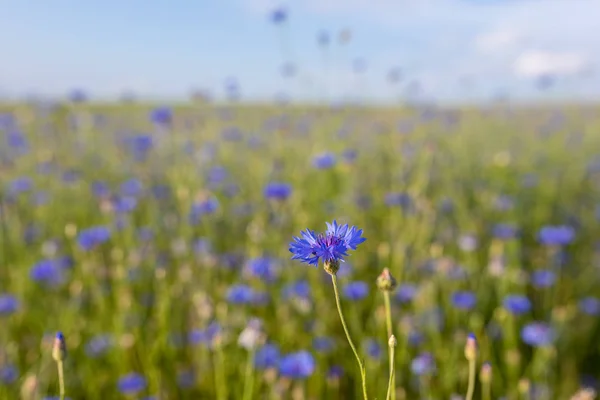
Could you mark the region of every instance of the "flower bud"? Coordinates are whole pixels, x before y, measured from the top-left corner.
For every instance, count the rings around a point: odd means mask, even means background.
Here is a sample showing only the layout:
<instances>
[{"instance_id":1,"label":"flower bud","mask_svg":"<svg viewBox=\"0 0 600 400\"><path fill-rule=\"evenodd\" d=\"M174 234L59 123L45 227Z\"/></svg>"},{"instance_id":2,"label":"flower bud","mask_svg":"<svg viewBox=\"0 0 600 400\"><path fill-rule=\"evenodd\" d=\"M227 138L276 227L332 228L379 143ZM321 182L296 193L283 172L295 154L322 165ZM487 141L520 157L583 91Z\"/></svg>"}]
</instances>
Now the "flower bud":
<instances>
[{"instance_id":1,"label":"flower bud","mask_svg":"<svg viewBox=\"0 0 600 400\"><path fill-rule=\"evenodd\" d=\"M480 373L480 381L483 383L487 384L491 383L492 377L492 368L491 363L487 362L486 362L482 365Z\"/></svg>"},{"instance_id":2,"label":"flower bud","mask_svg":"<svg viewBox=\"0 0 600 400\"><path fill-rule=\"evenodd\" d=\"M472 333L470 333L467 338L465 345L464 354L466 359L470 361L472 361L476 360L477 354L477 341L475 335Z\"/></svg>"},{"instance_id":3,"label":"flower bud","mask_svg":"<svg viewBox=\"0 0 600 400\"><path fill-rule=\"evenodd\" d=\"M336 275L340 267L340 261L338 260L333 259L333 260L324 262L324 269L328 274L332 275Z\"/></svg>"},{"instance_id":4,"label":"flower bud","mask_svg":"<svg viewBox=\"0 0 600 400\"><path fill-rule=\"evenodd\" d=\"M384 268L382 272L378 277L376 281L377 287L382 291L388 291L388 292L392 291L396 288L397 284L396 280L391 274L388 268Z\"/></svg>"},{"instance_id":5,"label":"flower bud","mask_svg":"<svg viewBox=\"0 0 600 400\"><path fill-rule=\"evenodd\" d=\"M66 345L64 336L61 331L56 334L52 351L52 356L54 360L58 362L66 359L67 355Z\"/></svg>"},{"instance_id":6,"label":"flower bud","mask_svg":"<svg viewBox=\"0 0 600 400\"><path fill-rule=\"evenodd\" d=\"M392 334L389 339L388 342L388 346L391 348L395 348L397 345L397 340L393 334Z\"/></svg>"}]
</instances>

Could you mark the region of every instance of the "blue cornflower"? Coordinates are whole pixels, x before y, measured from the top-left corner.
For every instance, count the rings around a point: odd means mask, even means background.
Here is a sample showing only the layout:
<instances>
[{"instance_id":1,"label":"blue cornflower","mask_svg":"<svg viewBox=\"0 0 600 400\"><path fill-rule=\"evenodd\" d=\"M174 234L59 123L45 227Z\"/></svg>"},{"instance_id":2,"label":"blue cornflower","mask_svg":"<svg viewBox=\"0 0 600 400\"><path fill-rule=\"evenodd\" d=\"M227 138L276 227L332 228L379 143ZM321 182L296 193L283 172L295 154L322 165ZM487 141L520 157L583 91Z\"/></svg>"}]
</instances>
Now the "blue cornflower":
<instances>
[{"instance_id":1,"label":"blue cornflower","mask_svg":"<svg viewBox=\"0 0 600 400\"><path fill-rule=\"evenodd\" d=\"M104 182L99 181L95 181L91 183L91 190L94 196L100 198L105 198L109 196L111 192L109 186Z\"/></svg>"},{"instance_id":2,"label":"blue cornflower","mask_svg":"<svg viewBox=\"0 0 600 400\"><path fill-rule=\"evenodd\" d=\"M350 164L354 162L356 159L358 155L358 154L357 150L353 149L347 149L342 153L342 157L346 163Z\"/></svg>"},{"instance_id":3,"label":"blue cornflower","mask_svg":"<svg viewBox=\"0 0 600 400\"><path fill-rule=\"evenodd\" d=\"M191 330L188 334L188 339L189 343L193 345L202 344L208 345L210 347L215 339L221 332L221 326L216 322L212 322L203 330L197 329Z\"/></svg>"},{"instance_id":4,"label":"blue cornflower","mask_svg":"<svg viewBox=\"0 0 600 400\"><path fill-rule=\"evenodd\" d=\"M531 281L533 286L537 288L547 288L553 286L556 280L556 275L553 271L546 269L542 269L534 271L531 277Z\"/></svg>"},{"instance_id":5,"label":"blue cornflower","mask_svg":"<svg viewBox=\"0 0 600 400\"><path fill-rule=\"evenodd\" d=\"M285 356L280 360L279 367L279 371L282 376L293 379L301 379L306 378L312 375L315 369L315 361L311 353L304 351L299 351L301 352L292 353Z\"/></svg>"},{"instance_id":6,"label":"blue cornflower","mask_svg":"<svg viewBox=\"0 0 600 400\"><path fill-rule=\"evenodd\" d=\"M290 244L290 251L294 254L292 259L297 259L310 265L318 266L320 258L325 263L337 263L339 268L339 262L343 262L348 250L355 250L359 244L363 243L366 239L362 237L362 230L352 226L351 228L346 224L339 226L335 220L332 224L327 223L327 231L323 234L317 234L313 231L308 229L300 233L303 238L294 237L294 241Z\"/></svg>"},{"instance_id":7,"label":"blue cornflower","mask_svg":"<svg viewBox=\"0 0 600 400\"><path fill-rule=\"evenodd\" d=\"M113 339L111 335L106 334L102 334L94 337L89 340L85 345L85 351L87 355L93 358L98 357L103 355L112 347L113 343Z\"/></svg>"},{"instance_id":8,"label":"blue cornflower","mask_svg":"<svg viewBox=\"0 0 600 400\"><path fill-rule=\"evenodd\" d=\"M313 166L319 169L328 169L334 167L336 163L336 158L334 154L329 152L325 152L317 155L313 157Z\"/></svg>"},{"instance_id":9,"label":"blue cornflower","mask_svg":"<svg viewBox=\"0 0 600 400\"><path fill-rule=\"evenodd\" d=\"M455 308L462 310L469 310L475 307L477 300L475 294L469 291L458 291L454 293L453 292L451 300Z\"/></svg>"},{"instance_id":10,"label":"blue cornflower","mask_svg":"<svg viewBox=\"0 0 600 400\"><path fill-rule=\"evenodd\" d=\"M125 395L133 395L137 394L146 388L146 379L141 375L137 373L129 373L119 379L117 384L119 392Z\"/></svg>"},{"instance_id":11,"label":"blue cornflower","mask_svg":"<svg viewBox=\"0 0 600 400\"><path fill-rule=\"evenodd\" d=\"M207 175L207 180L209 184L213 185L217 185L222 183L226 180L228 176L228 172L226 168L222 166L213 166L208 170Z\"/></svg>"},{"instance_id":12,"label":"blue cornflower","mask_svg":"<svg viewBox=\"0 0 600 400\"><path fill-rule=\"evenodd\" d=\"M327 379L329 380L336 379L340 379L343 375L344 371L342 367L338 365L334 365L329 368L327 374Z\"/></svg>"},{"instance_id":13,"label":"blue cornflower","mask_svg":"<svg viewBox=\"0 0 600 400\"><path fill-rule=\"evenodd\" d=\"M368 338L364 340L363 345L367 354L373 359L378 359L382 357L383 352L381 344L376 340L372 338Z\"/></svg>"},{"instance_id":14,"label":"blue cornflower","mask_svg":"<svg viewBox=\"0 0 600 400\"><path fill-rule=\"evenodd\" d=\"M32 267L30 271L30 277L33 281L50 286L54 286L59 284L63 282L64 277L62 271L60 267L55 261L51 260L41 260Z\"/></svg>"},{"instance_id":15,"label":"blue cornflower","mask_svg":"<svg viewBox=\"0 0 600 400\"><path fill-rule=\"evenodd\" d=\"M396 192L386 193L384 201L386 205L390 207L398 206L404 210L407 210L411 206L412 202L410 195L406 193Z\"/></svg>"},{"instance_id":16,"label":"blue cornflower","mask_svg":"<svg viewBox=\"0 0 600 400\"><path fill-rule=\"evenodd\" d=\"M227 299L230 303L235 304L261 304L268 301L268 294L263 292L258 292L252 288L246 285L240 284L231 286L227 294Z\"/></svg>"},{"instance_id":17,"label":"blue cornflower","mask_svg":"<svg viewBox=\"0 0 600 400\"><path fill-rule=\"evenodd\" d=\"M521 295L507 295L503 301L503 307L513 315L521 315L526 313L530 311L531 307L531 303L529 299L525 296Z\"/></svg>"},{"instance_id":18,"label":"blue cornflower","mask_svg":"<svg viewBox=\"0 0 600 400\"><path fill-rule=\"evenodd\" d=\"M270 257L262 257L258 258L252 259L246 263L245 268L246 272L251 276L259 278L267 282L271 282L275 280L276 276L277 262L276 260Z\"/></svg>"},{"instance_id":19,"label":"blue cornflower","mask_svg":"<svg viewBox=\"0 0 600 400\"><path fill-rule=\"evenodd\" d=\"M517 237L518 233L518 229L514 225L506 223L500 223L493 226L492 231L492 235L496 238L502 240L508 240Z\"/></svg>"},{"instance_id":20,"label":"blue cornflower","mask_svg":"<svg viewBox=\"0 0 600 400\"><path fill-rule=\"evenodd\" d=\"M356 281L348 283L344 286L343 291L344 296L350 300L360 300L364 298L368 295L369 287L367 283L362 281Z\"/></svg>"},{"instance_id":21,"label":"blue cornflower","mask_svg":"<svg viewBox=\"0 0 600 400\"><path fill-rule=\"evenodd\" d=\"M0 384L10 384L16 381L18 377L18 371L16 367L13 365L10 364L6 365L0 366Z\"/></svg>"},{"instance_id":22,"label":"blue cornflower","mask_svg":"<svg viewBox=\"0 0 600 400\"><path fill-rule=\"evenodd\" d=\"M521 331L521 337L523 341L527 344L531 346L538 347L546 346L550 344L554 341L555 337L555 333L553 329L547 324L542 322L532 322L523 327Z\"/></svg>"},{"instance_id":23,"label":"blue cornflower","mask_svg":"<svg viewBox=\"0 0 600 400\"><path fill-rule=\"evenodd\" d=\"M127 213L132 212L136 208L137 204L137 198L130 196L118 196L112 200L112 207L116 213Z\"/></svg>"},{"instance_id":24,"label":"blue cornflower","mask_svg":"<svg viewBox=\"0 0 600 400\"><path fill-rule=\"evenodd\" d=\"M400 303L408 303L412 301L418 292L418 286L412 284L403 284L399 286L396 292L395 297Z\"/></svg>"},{"instance_id":25,"label":"blue cornflower","mask_svg":"<svg viewBox=\"0 0 600 400\"><path fill-rule=\"evenodd\" d=\"M150 151L153 147L153 140L150 135L140 134L129 138L128 143L129 152L131 153L136 160L144 160Z\"/></svg>"},{"instance_id":26,"label":"blue cornflower","mask_svg":"<svg viewBox=\"0 0 600 400\"><path fill-rule=\"evenodd\" d=\"M264 196L268 199L272 199L282 201L286 200L290 196L292 191L292 187L290 184L277 182L271 182L265 187L264 192Z\"/></svg>"},{"instance_id":27,"label":"blue cornflower","mask_svg":"<svg viewBox=\"0 0 600 400\"><path fill-rule=\"evenodd\" d=\"M411 370L415 375L420 376L432 374L436 369L435 360L431 354L427 352L424 352L412 360L411 365Z\"/></svg>"},{"instance_id":28,"label":"blue cornflower","mask_svg":"<svg viewBox=\"0 0 600 400\"><path fill-rule=\"evenodd\" d=\"M110 239L110 231L107 227L101 226L97 226L88 228L81 231L78 235L77 240L78 244L82 249L86 250L90 250L107 241Z\"/></svg>"},{"instance_id":29,"label":"blue cornflower","mask_svg":"<svg viewBox=\"0 0 600 400\"><path fill-rule=\"evenodd\" d=\"M209 197L203 200L194 202L191 206L189 217L190 224L197 224L202 216L215 213L219 207L219 203L217 199L213 197Z\"/></svg>"},{"instance_id":30,"label":"blue cornflower","mask_svg":"<svg viewBox=\"0 0 600 400\"><path fill-rule=\"evenodd\" d=\"M545 245L554 246L566 245L570 243L574 240L575 236L575 232L572 227L561 225L563 226L546 226L541 229L538 234L538 239L540 243Z\"/></svg>"},{"instance_id":31,"label":"blue cornflower","mask_svg":"<svg viewBox=\"0 0 600 400\"><path fill-rule=\"evenodd\" d=\"M33 186L33 180L28 177L21 177L13 179L8 186L8 190L9 194L14 195L18 195L18 194L32 190Z\"/></svg>"},{"instance_id":32,"label":"blue cornflower","mask_svg":"<svg viewBox=\"0 0 600 400\"><path fill-rule=\"evenodd\" d=\"M125 196L130 196L134 197L140 195L143 189L143 184L139 179L135 178L131 178L120 185L120 193Z\"/></svg>"},{"instance_id":33,"label":"blue cornflower","mask_svg":"<svg viewBox=\"0 0 600 400\"><path fill-rule=\"evenodd\" d=\"M324 336L318 336L312 339L313 347L317 352L324 353L326 353L330 351L334 348L335 342L332 338Z\"/></svg>"},{"instance_id":34,"label":"blue cornflower","mask_svg":"<svg viewBox=\"0 0 600 400\"><path fill-rule=\"evenodd\" d=\"M280 352L278 347L274 344L265 344L262 348L257 351L254 358L254 363L257 369L262 369L274 368L279 365L280 357Z\"/></svg>"},{"instance_id":35,"label":"blue cornflower","mask_svg":"<svg viewBox=\"0 0 600 400\"><path fill-rule=\"evenodd\" d=\"M19 308L20 304L16 297L10 294L0 294L0 317L10 315L16 312Z\"/></svg>"},{"instance_id":36,"label":"blue cornflower","mask_svg":"<svg viewBox=\"0 0 600 400\"><path fill-rule=\"evenodd\" d=\"M600 315L600 298L588 296L583 298L579 302L579 309L584 313L591 316L596 316Z\"/></svg>"},{"instance_id":37,"label":"blue cornflower","mask_svg":"<svg viewBox=\"0 0 600 400\"><path fill-rule=\"evenodd\" d=\"M284 299L295 298L309 299L311 295L311 287L308 281L304 280L299 280L285 286L282 291L282 295Z\"/></svg>"},{"instance_id":38,"label":"blue cornflower","mask_svg":"<svg viewBox=\"0 0 600 400\"><path fill-rule=\"evenodd\" d=\"M154 109L150 114L150 119L154 124L167 126L171 124L173 119L173 113L171 109L165 106L161 106Z\"/></svg>"}]
</instances>

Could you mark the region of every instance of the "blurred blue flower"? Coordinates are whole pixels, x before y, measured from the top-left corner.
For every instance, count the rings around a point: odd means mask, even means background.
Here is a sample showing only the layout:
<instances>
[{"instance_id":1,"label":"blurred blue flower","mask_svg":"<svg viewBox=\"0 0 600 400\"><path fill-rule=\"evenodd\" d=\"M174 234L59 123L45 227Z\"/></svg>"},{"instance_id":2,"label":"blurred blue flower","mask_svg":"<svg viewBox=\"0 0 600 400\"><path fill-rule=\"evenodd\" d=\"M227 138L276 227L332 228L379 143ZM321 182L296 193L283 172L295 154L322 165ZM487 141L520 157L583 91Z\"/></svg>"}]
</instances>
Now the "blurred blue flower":
<instances>
[{"instance_id":1,"label":"blurred blue flower","mask_svg":"<svg viewBox=\"0 0 600 400\"><path fill-rule=\"evenodd\" d=\"M6 316L10 315L14 313L19 309L20 305L18 299L14 296L10 294L0 294L0 316Z\"/></svg>"},{"instance_id":2,"label":"blurred blue flower","mask_svg":"<svg viewBox=\"0 0 600 400\"><path fill-rule=\"evenodd\" d=\"M362 281L355 281L346 284L343 288L343 293L346 298L353 301L360 300L364 298L368 295L369 291L369 287L367 283Z\"/></svg>"},{"instance_id":3,"label":"blurred blue flower","mask_svg":"<svg viewBox=\"0 0 600 400\"><path fill-rule=\"evenodd\" d=\"M141 375L137 373L129 373L119 379L117 385L119 392L125 395L135 395L142 391L146 388L146 379Z\"/></svg>"},{"instance_id":4,"label":"blurred blue flower","mask_svg":"<svg viewBox=\"0 0 600 400\"><path fill-rule=\"evenodd\" d=\"M529 299L525 296L521 295L506 295L503 300L503 307L513 315L522 315L528 313L531 309L531 303Z\"/></svg>"},{"instance_id":5,"label":"blurred blue flower","mask_svg":"<svg viewBox=\"0 0 600 400\"><path fill-rule=\"evenodd\" d=\"M535 347L541 347L549 345L554 341L555 337L555 333L553 329L547 324L543 322L533 322L524 326L521 331L521 337L524 342L529 345Z\"/></svg>"},{"instance_id":6,"label":"blurred blue flower","mask_svg":"<svg viewBox=\"0 0 600 400\"><path fill-rule=\"evenodd\" d=\"M196 374L194 370L192 369L188 369L179 372L177 378L177 382L179 387L183 389L187 389L193 387L196 381Z\"/></svg>"},{"instance_id":7,"label":"blurred blue flower","mask_svg":"<svg viewBox=\"0 0 600 400\"><path fill-rule=\"evenodd\" d=\"M220 184L224 182L228 176L228 172L226 168L222 166L213 166L208 170L207 175L207 180L210 185L216 185Z\"/></svg>"},{"instance_id":8,"label":"blurred blue flower","mask_svg":"<svg viewBox=\"0 0 600 400\"><path fill-rule=\"evenodd\" d=\"M150 121L157 125L164 126L168 126L172 124L173 118L173 113L170 107L162 106L156 108L151 111L150 116Z\"/></svg>"},{"instance_id":9,"label":"blurred blue flower","mask_svg":"<svg viewBox=\"0 0 600 400\"><path fill-rule=\"evenodd\" d=\"M282 295L284 299L289 299L294 297L299 298L305 299L309 299L311 295L311 288L309 282L305 280L298 280L285 286L282 291Z\"/></svg>"},{"instance_id":10,"label":"blurred blue flower","mask_svg":"<svg viewBox=\"0 0 600 400\"><path fill-rule=\"evenodd\" d=\"M259 278L267 282L272 282L276 279L277 260L273 258L269 257L262 257L256 258L250 260L246 263L245 268L247 274L253 277Z\"/></svg>"},{"instance_id":11,"label":"blurred blue flower","mask_svg":"<svg viewBox=\"0 0 600 400\"><path fill-rule=\"evenodd\" d=\"M403 304L411 302L418 293L418 286L408 283L404 284L401 284L396 291L394 298Z\"/></svg>"},{"instance_id":12,"label":"blurred blue flower","mask_svg":"<svg viewBox=\"0 0 600 400\"><path fill-rule=\"evenodd\" d=\"M130 196L117 196L112 201L112 207L116 213L128 213L134 211L137 206L137 198Z\"/></svg>"},{"instance_id":13,"label":"blurred blue flower","mask_svg":"<svg viewBox=\"0 0 600 400\"><path fill-rule=\"evenodd\" d=\"M337 365L332 365L328 370L327 375L327 379L340 379L343 375L344 371L342 366Z\"/></svg>"},{"instance_id":14,"label":"blurred blue flower","mask_svg":"<svg viewBox=\"0 0 600 400\"><path fill-rule=\"evenodd\" d=\"M153 139L150 135L143 134L139 134L132 137L130 137L127 143L128 149L130 153L135 159L140 161L145 160L148 154L152 149L154 144Z\"/></svg>"},{"instance_id":15,"label":"blurred blue flower","mask_svg":"<svg viewBox=\"0 0 600 400\"><path fill-rule=\"evenodd\" d=\"M538 239L541 244L552 246L557 246L566 245L570 243L574 240L575 236L575 232L573 228L569 226L561 225L563 226L546 226L541 229L538 234Z\"/></svg>"},{"instance_id":16,"label":"blurred blue flower","mask_svg":"<svg viewBox=\"0 0 600 400\"><path fill-rule=\"evenodd\" d=\"M259 292L252 288L246 285L242 284L237 284L230 287L227 293L227 299L230 303L235 304L264 304L268 299L268 294L264 292Z\"/></svg>"},{"instance_id":17,"label":"blurred blue flower","mask_svg":"<svg viewBox=\"0 0 600 400\"><path fill-rule=\"evenodd\" d=\"M292 187L290 184L284 183L275 182L271 182L265 187L264 192L264 196L268 199L272 199L282 201L286 200L290 196L292 192Z\"/></svg>"},{"instance_id":18,"label":"blurred blue flower","mask_svg":"<svg viewBox=\"0 0 600 400\"><path fill-rule=\"evenodd\" d=\"M141 194L143 188L143 184L139 179L135 178L131 178L120 185L120 193L124 196L130 196L135 197Z\"/></svg>"},{"instance_id":19,"label":"blurred blue flower","mask_svg":"<svg viewBox=\"0 0 600 400\"><path fill-rule=\"evenodd\" d=\"M494 225L492 229L492 235L496 238L502 240L509 240L518 237L518 230L513 224L503 223L499 223Z\"/></svg>"},{"instance_id":20,"label":"blurred blue flower","mask_svg":"<svg viewBox=\"0 0 600 400\"><path fill-rule=\"evenodd\" d=\"M280 24L286 21L287 17L287 10L283 7L280 7L273 9L270 15L270 20L275 24Z\"/></svg>"},{"instance_id":21,"label":"blurred blue flower","mask_svg":"<svg viewBox=\"0 0 600 400\"><path fill-rule=\"evenodd\" d=\"M188 334L188 340L190 344L195 345L200 344L204 344L210 347L215 339L221 332L221 326L216 322L212 322L203 330L197 329L191 330Z\"/></svg>"},{"instance_id":22,"label":"blurred blue flower","mask_svg":"<svg viewBox=\"0 0 600 400\"><path fill-rule=\"evenodd\" d=\"M411 370L415 375L420 376L429 375L435 373L436 367L435 360L431 354L432 353L424 352L419 355L411 361Z\"/></svg>"},{"instance_id":23,"label":"blurred blue flower","mask_svg":"<svg viewBox=\"0 0 600 400\"><path fill-rule=\"evenodd\" d=\"M374 339L375 338L367 338L363 341L363 345L365 349L365 351L369 357L376 360L381 358L383 351L382 347L379 341Z\"/></svg>"},{"instance_id":24,"label":"blurred blue flower","mask_svg":"<svg viewBox=\"0 0 600 400\"><path fill-rule=\"evenodd\" d=\"M202 216L212 214L216 212L219 207L219 203L217 199L213 197L208 197L206 199L194 202L191 206L189 217L190 224L197 224Z\"/></svg>"},{"instance_id":25,"label":"blurred blue flower","mask_svg":"<svg viewBox=\"0 0 600 400\"><path fill-rule=\"evenodd\" d=\"M104 198L109 197L111 192L109 186L104 182L99 181L95 181L91 183L91 189L94 196L100 198Z\"/></svg>"},{"instance_id":26,"label":"blurred blue flower","mask_svg":"<svg viewBox=\"0 0 600 400\"><path fill-rule=\"evenodd\" d=\"M579 302L579 309L585 314L592 316L600 316L600 300L596 297L589 296L582 298Z\"/></svg>"},{"instance_id":27,"label":"blurred blue flower","mask_svg":"<svg viewBox=\"0 0 600 400\"><path fill-rule=\"evenodd\" d=\"M342 157L345 162L349 164L353 163L356 159L358 155L358 154L357 150L353 149L347 149L343 151L342 156Z\"/></svg>"},{"instance_id":28,"label":"blurred blue flower","mask_svg":"<svg viewBox=\"0 0 600 400\"><path fill-rule=\"evenodd\" d=\"M327 223L327 230L325 234L316 234L314 231L307 229L301 233L302 238L294 237L294 241L290 245L289 251L294 254L292 259L297 259L310 265L318 266L319 258L326 262L343 262L348 250L355 250L359 244L363 243L366 239L362 237L362 230L355 227L350 227L346 224L339 226L335 220L332 224Z\"/></svg>"},{"instance_id":29,"label":"blurred blue flower","mask_svg":"<svg viewBox=\"0 0 600 400\"><path fill-rule=\"evenodd\" d=\"M14 383L18 378L19 375L18 370L14 365L10 364L5 364L7 365L0 365L0 384L4 384L6 385Z\"/></svg>"},{"instance_id":30,"label":"blurred blue flower","mask_svg":"<svg viewBox=\"0 0 600 400\"><path fill-rule=\"evenodd\" d=\"M553 286L556 280L556 275L553 271L546 269L540 269L542 270L537 270L532 273L531 278L531 282L534 287L539 288L547 288Z\"/></svg>"},{"instance_id":31,"label":"blurred blue flower","mask_svg":"<svg viewBox=\"0 0 600 400\"><path fill-rule=\"evenodd\" d=\"M99 357L105 354L113 345L114 341L112 336L108 334L99 334L90 339L85 345L85 351L87 355L93 358Z\"/></svg>"},{"instance_id":32,"label":"blurred blue flower","mask_svg":"<svg viewBox=\"0 0 600 400\"><path fill-rule=\"evenodd\" d=\"M256 369L262 369L275 368L279 365L280 357L280 352L278 347L274 344L267 343L255 353L254 362Z\"/></svg>"},{"instance_id":33,"label":"blurred blue flower","mask_svg":"<svg viewBox=\"0 0 600 400\"><path fill-rule=\"evenodd\" d=\"M13 196L19 195L21 193L26 192L32 190L33 186L33 180L28 177L20 177L16 178L9 182L8 187L8 193Z\"/></svg>"},{"instance_id":34,"label":"blurred blue flower","mask_svg":"<svg viewBox=\"0 0 600 400\"><path fill-rule=\"evenodd\" d=\"M281 358L279 365L279 371L281 376L293 379L303 379L312 375L315 369L315 361L311 353L304 351L299 351L299 352L288 354Z\"/></svg>"},{"instance_id":35,"label":"blurred blue flower","mask_svg":"<svg viewBox=\"0 0 600 400\"><path fill-rule=\"evenodd\" d=\"M404 211L408 210L412 203L412 200L409 194L396 192L386 193L384 201L386 205L391 207L394 206L398 206L404 210Z\"/></svg>"},{"instance_id":36,"label":"blurred blue flower","mask_svg":"<svg viewBox=\"0 0 600 400\"><path fill-rule=\"evenodd\" d=\"M77 242L80 247L84 250L91 250L100 245L108 241L111 235L110 231L107 227L101 226L95 226L83 230L78 234L77 238Z\"/></svg>"},{"instance_id":37,"label":"blurred blue flower","mask_svg":"<svg viewBox=\"0 0 600 400\"><path fill-rule=\"evenodd\" d=\"M469 291L457 291L452 294L451 300L454 307L461 310L470 310L474 308L476 304L477 299L474 293Z\"/></svg>"},{"instance_id":38,"label":"blurred blue flower","mask_svg":"<svg viewBox=\"0 0 600 400\"><path fill-rule=\"evenodd\" d=\"M64 276L61 268L57 265L55 261L51 260L41 260L32 267L30 271L30 278L35 282L46 285L51 286L55 286L63 282Z\"/></svg>"},{"instance_id":39,"label":"blurred blue flower","mask_svg":"<svg viewBox=\"0 0 600 400\"><path fill-rule=\"evenodd\" d=\"M332 338L324 336L318 336L313 338L312 342L314 350L320 353L328 353L334 348L335 342Z\"/></svg>"},{"instance_id":40,"label":"blurred blue flower","mask_svg":"<svg viewBox=\"0 0 600 400\"><path fill-rule=\"evenodd\" d=\"M329 152L325 152L317 155L313 157L313 166L319 169L328 169L334 167L336 163L336 158L334 154Z\"/></svg>"}]
</instances>

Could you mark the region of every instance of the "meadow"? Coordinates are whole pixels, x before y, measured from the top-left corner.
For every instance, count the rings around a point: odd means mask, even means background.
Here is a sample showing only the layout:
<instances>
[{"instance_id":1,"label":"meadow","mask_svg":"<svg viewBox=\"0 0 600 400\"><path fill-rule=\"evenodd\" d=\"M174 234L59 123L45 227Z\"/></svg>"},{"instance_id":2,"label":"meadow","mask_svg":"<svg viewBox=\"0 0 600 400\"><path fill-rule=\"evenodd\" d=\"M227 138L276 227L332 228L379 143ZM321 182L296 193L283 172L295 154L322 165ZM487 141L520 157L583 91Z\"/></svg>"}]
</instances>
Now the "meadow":
<instances>
[{"instance_id":1,"label":"meadow","mask_svg":"<svg viewBox=\"0 0 600 400\"><path fill-rule=\"evenodd\" d=\"M58 364L63 367L66 399L362 399L361 374L340 322L332 281L321 262L315 267L291 258L290 245L306 229L323 233L334 220L361 229L365 241L349 252L336 275L346 324L363 362L369 399L461 399L467 395L470 370L475 372L473 399L591 399L600 379L600 121L597 107L569 106L539 107L493 106L478 109L317 107L188 104L168 107L158 105L65 103L61 104L6 104L0 110L0 399L59 399ZM395 337L393 393L388 398L390 329ZM376 283L386 267L397 283L384 290Z\"/></svg>"}]
</instances>

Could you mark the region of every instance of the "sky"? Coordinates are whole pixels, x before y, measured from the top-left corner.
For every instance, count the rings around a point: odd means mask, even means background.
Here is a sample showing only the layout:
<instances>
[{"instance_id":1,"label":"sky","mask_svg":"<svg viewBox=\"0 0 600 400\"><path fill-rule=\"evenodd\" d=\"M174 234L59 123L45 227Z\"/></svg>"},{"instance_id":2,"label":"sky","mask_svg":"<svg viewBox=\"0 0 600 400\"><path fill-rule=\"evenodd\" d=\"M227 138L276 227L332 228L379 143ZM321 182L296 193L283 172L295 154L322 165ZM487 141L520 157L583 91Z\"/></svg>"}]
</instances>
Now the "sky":
<instances>
[{"instance_id":1,"label":"sky","mask_svg":"<svg viewBox=\"0 0 600 400\"><path fill-rule=\"evenodd\" d=\"M355 100L371 102L393 102L410 97L436 101L481 101L501 94L524 100L559 99L588 101L600 99L600 35L595 34L600 16L600 0L205 0L58 0L48 1L0 0L0 95L5 97L40 96L63 96L78 88L98 99L117 99L126 91L142 98L165 99L186 98L193 89L205 90L218 100L226 96L225 81L236 79L241 99L267 101L283 96L298 101L322 101ZM284 6L288 17L283 24L274 24L270 18L272 10ZM318 46L319 32L327 32L331 39L328 46ZM281 73L285 64L295 65L295 74L288 78ZM401 71L399 82L391 83L388 78L391 68ZM340 44L339 33L345 30L351 32L349 41ZM538 84L549 77L554 84L544 90ZM360 62L363 67L359 72L354 67Z\"/></svg>"}]
</instances>

